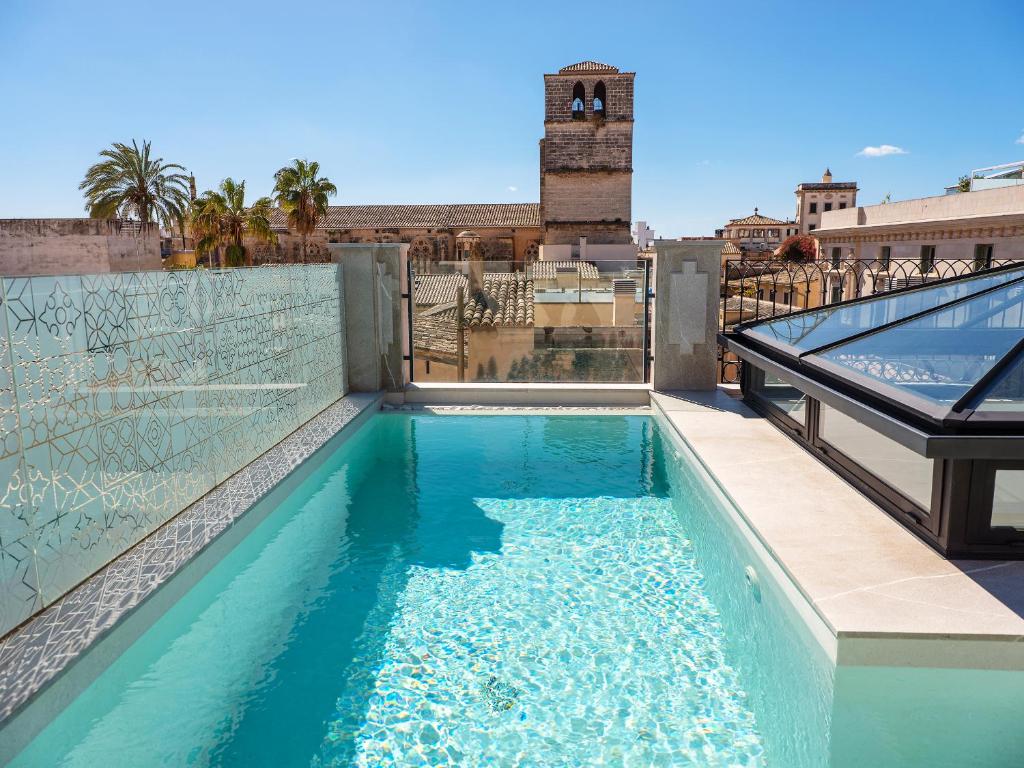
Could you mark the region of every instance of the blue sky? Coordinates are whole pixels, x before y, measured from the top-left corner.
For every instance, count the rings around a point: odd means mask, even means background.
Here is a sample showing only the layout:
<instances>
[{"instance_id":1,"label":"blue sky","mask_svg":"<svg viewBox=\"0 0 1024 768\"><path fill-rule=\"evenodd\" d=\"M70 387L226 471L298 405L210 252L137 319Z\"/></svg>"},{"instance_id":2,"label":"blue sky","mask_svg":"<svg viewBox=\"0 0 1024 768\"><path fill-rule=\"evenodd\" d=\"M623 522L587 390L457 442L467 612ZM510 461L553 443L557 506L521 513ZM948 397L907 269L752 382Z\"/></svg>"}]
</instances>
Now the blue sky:
<instances>
[{"instance_id":1,"label":"blue sky","mask_svg":"<svg viewBox=\"0 0 1024 768\"><path fill-rule=\"evenodd\" d=\"M863 203L936 194L973 167L1024 159L1024 54L1024 4L1021 0L833 2L510 2L219 2L127 3L0 0L0 217L84 216L78 182L98 151L112 141L148 137L159 154L193 170L202 191L226 176L247 180L251 197L270 192L272 172L295 156L317 159L340 190L335 203L538 201L537 142L543 132L542 74L587 58L636 72L633 213L665 236L710 234L727 219L752 212L792 217L796 183L817 180L827 164L838 180L857 180ZM906 153L864 158L858 151L887 144Z\"/></svg>"}]
</instances>

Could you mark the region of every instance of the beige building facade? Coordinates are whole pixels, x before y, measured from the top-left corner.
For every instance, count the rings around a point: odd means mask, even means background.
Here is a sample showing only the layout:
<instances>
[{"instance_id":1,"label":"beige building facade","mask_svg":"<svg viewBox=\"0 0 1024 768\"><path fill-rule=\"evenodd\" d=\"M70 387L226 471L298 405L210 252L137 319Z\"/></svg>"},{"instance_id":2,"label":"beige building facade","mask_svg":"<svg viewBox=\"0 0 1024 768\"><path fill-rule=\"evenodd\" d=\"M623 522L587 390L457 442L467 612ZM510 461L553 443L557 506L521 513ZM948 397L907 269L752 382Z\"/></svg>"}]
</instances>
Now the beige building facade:
<instances>
[{"instance_id":1,"label":"beige building facade","mask_svg":"<svg viewBox=\"0 0 1024 768\"><path fill-rule=\"evenodd\" d=\"M83 274L148 270L159 270L161 266L161 234L156 227L142 228L138 223L115 220L78 218L74 219L14 219L0 220L0 275L36 275Z\"/></svg>"},{"instance_id":2,"label":"beige building facade","mask_svg":"<svg viewBox=\"0 0 1024 768\"><path fill-rule=\"evenodd\" d=\"M853 208L856 204L856 197L858 190L856 182L834 182L830 169L826 168L820 182L809 182L799 184L796 189L796 221L798 234L814 233L822 226L822 217L829 212Z\"/></svg>"},{"instance_id":3,"label":"beige building facade","mask_svg":"<svg viewBox=\"0 0 1024 768\"><path fill-rule=\"evenodd\" d=\"M966 268L979 268L1024 259L1024 186L1012 186L831 211L822 217L821 226L815 233L820 245L819 258L833 261L877 262L882 265L898 261L915 261L923 272L936 260L960 259Z\"/></svg>"}]
</instances>

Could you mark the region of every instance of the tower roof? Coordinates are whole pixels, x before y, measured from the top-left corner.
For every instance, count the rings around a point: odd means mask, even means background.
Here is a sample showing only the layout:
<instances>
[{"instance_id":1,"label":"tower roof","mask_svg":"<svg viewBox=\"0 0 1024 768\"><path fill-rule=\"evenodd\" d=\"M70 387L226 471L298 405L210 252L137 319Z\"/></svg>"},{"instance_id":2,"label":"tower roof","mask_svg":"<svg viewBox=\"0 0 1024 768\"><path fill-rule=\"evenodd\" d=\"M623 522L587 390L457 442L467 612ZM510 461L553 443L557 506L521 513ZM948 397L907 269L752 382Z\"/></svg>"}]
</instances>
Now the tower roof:
<instances>
[{"instance_id":1,"label":"tower roof","mask_svg":"<svg viewBox=\"0 0 1024 768\"><path fill-rule=\"evenodd\" d=\"M566 74L576 72L601 72L618 73L619 69L610 65L590 60L586 60L564 67L559 70L559 74Z\"/></svg>"}]
</instances>

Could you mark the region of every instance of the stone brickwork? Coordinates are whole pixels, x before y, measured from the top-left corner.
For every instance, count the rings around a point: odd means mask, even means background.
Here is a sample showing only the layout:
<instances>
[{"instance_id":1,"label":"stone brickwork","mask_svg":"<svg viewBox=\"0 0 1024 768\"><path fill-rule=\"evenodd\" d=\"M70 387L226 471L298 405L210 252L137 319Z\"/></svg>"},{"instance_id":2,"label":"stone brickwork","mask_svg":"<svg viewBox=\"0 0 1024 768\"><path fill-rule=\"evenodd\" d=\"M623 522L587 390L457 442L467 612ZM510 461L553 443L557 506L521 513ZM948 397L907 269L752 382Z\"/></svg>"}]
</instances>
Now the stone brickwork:
<instances>
[{"instance_id":1,"label":"stone brickwork","mask_svg":"<svg viewBox=\"0 0 1024 768\"><path fill-rule=\"evenodd\" d=\"M543 241L545 245L575 244L583 237L593 244L628 244L633 241L630 230L631 212L633 98L634 73L623 73L611 66L589 61L565 67L556 74L545 74L545 134L540 144L541 220ZM595 96L602 88L604 92L603 109L595 109ZM574 109L574 99L581 98L583 109Z\"/></svg>"},{"instance_id":2,"label":"stone brickwork","mask_svg":"<svg viewBox=\"0 0 1024 768\"><path fill-rule=\"evenodd\" d=\"M549 235L558 229L558 225L598 225L619 221L628 227L631 213L631 174L620 172L589 172L581 179L580 173L549 173L545 180L547 195L546 215ZM592 232L583 232L590 243L613 242L598 238L602 227ZM618 225L602 228L618 234L622 228Z\"/></svg>"},{"instance_id":3,"label":"stone brickwork","mask_svg":"<svg viewBox=\"0 0 1024 768\"><path fill-rule=\"evenodd\" d=\"M80 219L16 219L0 220L0 274L8 276L102 273L161 269L159 230L155 227L144 230L130 222L84 218Z\"/></svg>"}]
</instances>

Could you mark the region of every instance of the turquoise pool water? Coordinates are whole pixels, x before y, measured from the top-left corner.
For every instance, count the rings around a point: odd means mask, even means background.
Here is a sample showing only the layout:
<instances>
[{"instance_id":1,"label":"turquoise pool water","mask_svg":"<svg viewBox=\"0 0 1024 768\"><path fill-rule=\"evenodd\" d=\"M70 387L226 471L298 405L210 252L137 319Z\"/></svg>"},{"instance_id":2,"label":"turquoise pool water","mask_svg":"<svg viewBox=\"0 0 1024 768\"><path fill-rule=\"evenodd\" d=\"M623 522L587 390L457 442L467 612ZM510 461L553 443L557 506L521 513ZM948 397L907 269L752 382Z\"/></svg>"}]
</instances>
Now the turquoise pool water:
<instances>
[{"instance_id":1,"label":"turquoise pool water","mask_svg":"<svg viewBox=\"0 0 1024 768\"><path fill-rule=\"evenodd\" d=\"M832 671L768 579L752 590L743 571L750 558L700 473L647 417L378 415L338 449L45 728L14 762L21 766L275 765L815 766L826 762Z\"/></svg>"}]
</instances>

